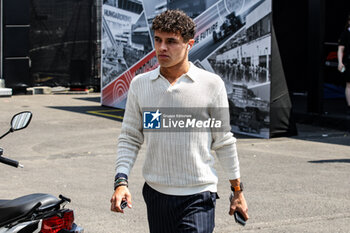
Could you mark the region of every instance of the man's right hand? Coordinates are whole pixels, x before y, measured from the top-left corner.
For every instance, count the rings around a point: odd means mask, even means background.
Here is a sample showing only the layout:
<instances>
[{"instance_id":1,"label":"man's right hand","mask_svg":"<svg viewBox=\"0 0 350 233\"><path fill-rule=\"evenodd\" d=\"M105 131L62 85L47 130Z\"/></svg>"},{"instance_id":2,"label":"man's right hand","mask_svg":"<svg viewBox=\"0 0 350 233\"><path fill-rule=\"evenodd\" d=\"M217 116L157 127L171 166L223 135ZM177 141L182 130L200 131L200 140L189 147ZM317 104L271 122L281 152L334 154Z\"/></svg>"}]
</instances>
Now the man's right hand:
<instances>
[{"instance_id":1,"label":"man's right hand","mask_svg":"<svg viewBox=\"0 0 350 233\"><path fill-rule=\"evenodd\" d=\"M128 188L125 186L119 186L115 191L110 201L111 203L111 211L116 212L124 213L123 209L121 209L120 205L122 201L123 200L127 201L127 204L129 208L132 208L131 195Z\"/></svg>"},{"instance_id":2,"label":"man's right hand","mask_svg":"<svg viewBox=\"0 0 350 233\"><path fill-rule=\"evenodd\" d=\"M341 62L340 61L338 65L338 69L341 73L343 66L344 68L344 64Z\"/></svg>"}]
</instances>

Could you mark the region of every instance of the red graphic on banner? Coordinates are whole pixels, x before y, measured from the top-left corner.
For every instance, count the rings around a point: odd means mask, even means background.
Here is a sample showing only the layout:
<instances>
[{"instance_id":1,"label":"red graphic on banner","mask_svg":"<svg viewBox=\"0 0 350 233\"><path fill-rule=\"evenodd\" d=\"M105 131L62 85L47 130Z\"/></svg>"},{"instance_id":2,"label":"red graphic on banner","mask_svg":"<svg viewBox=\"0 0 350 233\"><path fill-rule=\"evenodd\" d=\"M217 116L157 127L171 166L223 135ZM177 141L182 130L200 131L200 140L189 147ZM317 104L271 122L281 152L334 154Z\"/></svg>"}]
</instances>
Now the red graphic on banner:
<instances>
[{"instance_id":1,"label":"red graphic on banner","mask_svg":"<svg viewBox=\"0 0 350 233\"><path fill-rule=\"evenodd\" d=\"M127 95L131 80L138 74L150 71L158 67L158 62L157 64L155 49L153 51L121 75L115 80L108 84L102 91L102 104L108 106L115 106L123 101L127 96Z\"/></svg>"}]
</instances>

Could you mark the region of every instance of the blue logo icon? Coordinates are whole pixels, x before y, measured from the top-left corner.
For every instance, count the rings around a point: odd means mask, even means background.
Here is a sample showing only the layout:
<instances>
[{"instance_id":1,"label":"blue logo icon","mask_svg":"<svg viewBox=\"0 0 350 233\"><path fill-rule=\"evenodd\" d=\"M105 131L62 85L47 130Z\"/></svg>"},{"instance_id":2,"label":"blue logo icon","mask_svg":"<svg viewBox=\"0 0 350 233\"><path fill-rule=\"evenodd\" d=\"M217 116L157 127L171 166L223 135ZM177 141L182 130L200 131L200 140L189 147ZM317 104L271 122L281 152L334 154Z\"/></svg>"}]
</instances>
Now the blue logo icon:
<instances>
[{"instance_id":1,"label":"blue logo icon","mask_svg":"<svg viewBox=\"0 0 350 233\"><path fill-rule=\"evenodd\" d=\"M158 108L156 112L147 111L143 112L143 128L146 129L160 129L161 127L161 114L163 114L159 112L159 110Z\"/></svg>"}]
</instances>

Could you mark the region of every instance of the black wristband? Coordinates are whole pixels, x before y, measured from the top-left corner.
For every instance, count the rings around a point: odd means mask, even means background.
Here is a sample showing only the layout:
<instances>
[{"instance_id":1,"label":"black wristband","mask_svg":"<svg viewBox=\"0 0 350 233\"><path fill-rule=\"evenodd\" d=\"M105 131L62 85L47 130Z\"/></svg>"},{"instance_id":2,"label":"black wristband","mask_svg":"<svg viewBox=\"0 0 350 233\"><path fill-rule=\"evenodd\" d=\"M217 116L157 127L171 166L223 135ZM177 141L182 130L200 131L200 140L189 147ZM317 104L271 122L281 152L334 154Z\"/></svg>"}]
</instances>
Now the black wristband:
<instances>
[{"instance_id":1,"label":"black wristband","mask_svg":"<svg viewBox=\"0 0 350 233\"><path fill-rule=\"evenodd\" d=\"M128 187L128 183L126 182L118 182L120 183L115 183L114 185L114 189L115 191L118 187L122 186L124 186Z\"/></svg>"}]
</instances>

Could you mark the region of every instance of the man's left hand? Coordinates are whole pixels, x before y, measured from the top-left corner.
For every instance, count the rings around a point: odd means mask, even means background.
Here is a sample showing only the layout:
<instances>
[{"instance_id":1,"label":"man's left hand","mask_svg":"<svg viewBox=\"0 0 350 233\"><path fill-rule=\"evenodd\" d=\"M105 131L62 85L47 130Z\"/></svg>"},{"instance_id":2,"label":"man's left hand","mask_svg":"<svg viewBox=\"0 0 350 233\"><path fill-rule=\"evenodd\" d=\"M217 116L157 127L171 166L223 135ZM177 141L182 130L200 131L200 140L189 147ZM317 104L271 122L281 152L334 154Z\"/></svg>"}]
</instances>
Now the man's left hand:
<instances>
[{"instance_id":1,"label":"man's left hand","mask_svg":"<svg viewBox=\"0 0 350 233\"><path fill-rule=\"evenodd\" d=\"M247 221L249 218L248 211L248 207L244 196L242 191L237 191L239 192L234 192L234 196L231 201L229 215L233 215L235 211L237 211L241 213L245 219Z\"/></svg>"}]
</instances>

